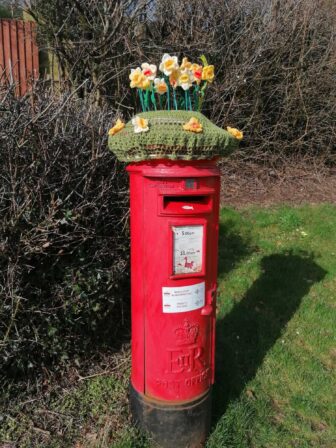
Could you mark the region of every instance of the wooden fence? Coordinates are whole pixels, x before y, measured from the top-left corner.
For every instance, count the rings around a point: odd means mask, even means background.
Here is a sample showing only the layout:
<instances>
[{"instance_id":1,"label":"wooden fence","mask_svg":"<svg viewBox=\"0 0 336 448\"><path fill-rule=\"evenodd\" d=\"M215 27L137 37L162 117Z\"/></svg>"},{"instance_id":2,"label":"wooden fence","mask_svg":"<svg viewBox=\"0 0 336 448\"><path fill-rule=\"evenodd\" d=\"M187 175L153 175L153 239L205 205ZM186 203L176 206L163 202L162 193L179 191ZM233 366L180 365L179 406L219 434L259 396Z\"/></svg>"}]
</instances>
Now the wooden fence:
<instances>
[{"instance_id":1,"label":"wooden fence","mask_svg":"<svg viewBox=\"0 0 336 448\"><path fill-rule=\"evenodd\" d=\"M7 19L0 19L0 85L15 85L15 91L17 95L24 95L31 88L33 81L37 79L39 75L39 69L38 48L36 42L36 23L27 21Z\"/></svg>"}]
</instances>

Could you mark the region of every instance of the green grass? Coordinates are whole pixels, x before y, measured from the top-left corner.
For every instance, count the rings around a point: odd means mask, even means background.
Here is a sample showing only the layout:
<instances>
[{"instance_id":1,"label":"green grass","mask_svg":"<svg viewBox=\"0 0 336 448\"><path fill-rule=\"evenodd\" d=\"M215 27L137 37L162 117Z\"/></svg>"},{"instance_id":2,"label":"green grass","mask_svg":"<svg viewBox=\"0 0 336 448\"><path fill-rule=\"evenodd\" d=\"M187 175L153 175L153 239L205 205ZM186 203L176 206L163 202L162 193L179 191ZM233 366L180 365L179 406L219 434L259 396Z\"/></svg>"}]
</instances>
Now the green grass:
<instances>
[{"instance_id":1,"label":"green grass","mask_svg":"<svg viewBox=\"0 0 336 448\"><path fill-rule=\"evenodd\" d=\"M254 207L238 211L228 207L221 211L218 284L219 288L217 326L216 364L217 368L213 410L213 429L206 448L336 448L336 442L336 255L336 207L329 205L294 207L283 206L267 209ZM127 401L129 363L122 360L122 369L114 369L112 375L103 375L72 382L72 387L61 388L36 402L26 403L21 397L0 416L0 441L16 441L19 447L86 448L146 448L147 443L130 424Z\"/></svg>"},{"instance_id":2,"label":"green grass","mask_svg":"<svg viewBox=\"0 0 336 448\"><path fill-rule=\"evenodd\" d=\"M226 208L221 211L221 224L217 342L217 369L214 406L214 428L208 442L207 448L222 447L243 448L336 447L336 340L335 336L336 312L336 208L330 205L295 207L283 206L271 209L250 208L239 212Z\"/></svg>"}]
</instances>

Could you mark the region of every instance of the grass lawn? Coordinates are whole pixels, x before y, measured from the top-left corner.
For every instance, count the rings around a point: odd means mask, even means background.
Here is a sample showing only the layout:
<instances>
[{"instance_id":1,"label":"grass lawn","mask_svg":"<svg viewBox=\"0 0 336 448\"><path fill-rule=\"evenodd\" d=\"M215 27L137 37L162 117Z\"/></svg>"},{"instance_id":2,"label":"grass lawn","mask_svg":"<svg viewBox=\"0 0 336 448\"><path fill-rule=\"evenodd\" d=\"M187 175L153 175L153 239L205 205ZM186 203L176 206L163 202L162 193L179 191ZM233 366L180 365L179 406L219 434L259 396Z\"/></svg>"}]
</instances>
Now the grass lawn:
<instances>
[{"instance_id":1,"label":"grass lawn","mask_svg":"<svg viewBox=\"0 0 336 448\"><path fill-rule=\"evenodd\" d=\"M217 378L214 393L213 428L206 448L277 448L336 447L336 207L329 205L294 207L283 206L264 209L255 207L237 211L231 208L221 210L219 284L217 338ZM74 383L73 387L65 389L59 388L57 393L37 397L35 402L22 404L22 400L11 404L0 420L0 441L18 443L7 447L86 447L142 448L148 445L129 424L127 401L127 389L129 370L129 358L121 357L109 375L94 376Z\"/></svg>"},{"instance_id":2,"label":"grass lawn","mask_svg":"<svg viewBox=\"0 0 336 448\"><path fill-rule=\"evenodd\" d=\"M336 447L336 217L336 207L324 205L292 208L284 206L272 209L250 208L239 212L229 209L222 209L220 253L219 285L220 289L217 334L217 381L215 389L214 416L215 426L207 447L240 447L277 448Z\"/></svg>"}]
</instances>

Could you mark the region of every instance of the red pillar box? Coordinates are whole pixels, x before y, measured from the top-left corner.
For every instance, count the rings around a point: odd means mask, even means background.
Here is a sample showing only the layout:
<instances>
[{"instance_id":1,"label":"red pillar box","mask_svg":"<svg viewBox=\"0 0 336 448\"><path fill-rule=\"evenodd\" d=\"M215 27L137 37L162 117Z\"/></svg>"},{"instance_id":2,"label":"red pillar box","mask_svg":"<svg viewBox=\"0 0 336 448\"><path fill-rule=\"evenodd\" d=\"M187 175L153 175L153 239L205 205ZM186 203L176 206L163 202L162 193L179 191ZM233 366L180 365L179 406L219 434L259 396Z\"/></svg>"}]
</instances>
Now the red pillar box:
<instances>
[{"instance_id":1,"label":"red pillar box","mask_svg":"<svg viewBox=\"0 0 336 448\"><path fill-rule=\"evenodd\" d=\"M209 430L211 414L211 387L214 381L215 325L219 198L220 190L220 178L215 159L231 152L237 144L237 139L229 133L215 126L200 113L189 111L160 111L141 114L124 126L119 123L119 132L110 134L109 147L121 160L130 162L127 169L130 176L132 330L132 366L130 399L133 418L161 448L194 448L203 446ZM191 121L201 128L200 132L189 131L185 125ZM137 120L143 120L144 132L137 132Z\"/></svg>"},{"instance_id":2,"label":"red pillar box","mask_svg":"<svg viewBox=\"0 0 336 448\"><path fill-rule=\"evenodd\" d=\"M210 412L210 391L214 378L215 318L215 303L217 268L219 181L219 171L214 162L206 161L177 162L157 161L129 165L131 202L131 256L132 288L132 361L131 394L135 413L145 426L153 427L152 432L158 432L163 439L164 446L171 446L172 432L177 436L177 446L200 446L208 431Z\"/></svg>"}]
</instances>

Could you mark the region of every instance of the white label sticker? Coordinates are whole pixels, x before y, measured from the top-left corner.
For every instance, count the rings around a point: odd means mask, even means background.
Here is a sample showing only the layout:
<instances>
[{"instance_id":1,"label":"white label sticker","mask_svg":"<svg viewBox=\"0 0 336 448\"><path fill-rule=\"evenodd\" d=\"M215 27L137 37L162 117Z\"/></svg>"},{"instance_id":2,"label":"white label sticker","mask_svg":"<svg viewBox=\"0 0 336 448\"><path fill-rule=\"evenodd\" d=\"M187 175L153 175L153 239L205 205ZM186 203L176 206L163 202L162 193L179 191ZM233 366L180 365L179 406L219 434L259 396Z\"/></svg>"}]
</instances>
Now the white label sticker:
<instances>
[{"instance_id":1,"label":"white label sticker","mask_svg":"<svg viewBox=\"0 0 336 448\"><path fill-rule=\"evenodd\" d=\"M173 236L173 275L181 274L198 273L202 271L203 245L203 225L195 225L191 226L172 226Z\"/></svg>"},{"instance_id":2,"label":"white label sticker","mask_svg":"<svg viewBox=\"0 0 336 448\"><path fill-rule=\"evenodd\" d=\"M191 311L201 308L205 305L205 283L203 282L198 284L188 286L174 287L163 287L162 291L163 313L175 313Z\"/></svg>"}]
</instances>

